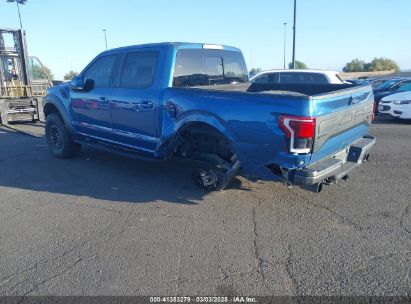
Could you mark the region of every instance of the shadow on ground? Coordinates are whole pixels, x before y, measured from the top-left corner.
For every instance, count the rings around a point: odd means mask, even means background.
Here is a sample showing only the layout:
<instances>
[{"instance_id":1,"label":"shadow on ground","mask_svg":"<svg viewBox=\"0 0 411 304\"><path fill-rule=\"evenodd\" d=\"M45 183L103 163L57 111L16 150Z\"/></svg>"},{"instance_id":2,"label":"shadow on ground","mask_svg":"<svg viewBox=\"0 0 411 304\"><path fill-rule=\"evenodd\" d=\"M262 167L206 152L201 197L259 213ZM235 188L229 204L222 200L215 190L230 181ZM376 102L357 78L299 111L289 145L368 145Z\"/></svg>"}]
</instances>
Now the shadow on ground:
<instances>
[{"instance_id":1,"label":"shadow on ground","mask_svg":"<svg viewBox=\"0 0 411 304\"><path fill-rule=\"evenodd\" d=\"M195 204L205 196L207 192L197 187L193 182L191 176L194 163L178 159L173 159L166 161L141 161L120 156L88 147L83 147L82 152L77 158L65 160L56 159L49 154L44 137L33 137L5 128L0 128L0 186L8 188L17 188L35 191L41 191L78 196L84 196L96 199L121 202L142 203L160 201L182 204ZM229 188L242 189L243 187L239 179L235 179Z\"/></svg>"},{"instance_id":2,"label":"shadow on ground","mask_svg":"<svg viewBox=\"0 0 411 304\"><path fill-rule=\"evenodd\" d=\"M393 125L397 124L400 125L404 125L411 124L411 119L395 119L391 117L387 116L376 116L374 122L373 120L373 124L389 124Z\"/></svg>"}]
</instances>

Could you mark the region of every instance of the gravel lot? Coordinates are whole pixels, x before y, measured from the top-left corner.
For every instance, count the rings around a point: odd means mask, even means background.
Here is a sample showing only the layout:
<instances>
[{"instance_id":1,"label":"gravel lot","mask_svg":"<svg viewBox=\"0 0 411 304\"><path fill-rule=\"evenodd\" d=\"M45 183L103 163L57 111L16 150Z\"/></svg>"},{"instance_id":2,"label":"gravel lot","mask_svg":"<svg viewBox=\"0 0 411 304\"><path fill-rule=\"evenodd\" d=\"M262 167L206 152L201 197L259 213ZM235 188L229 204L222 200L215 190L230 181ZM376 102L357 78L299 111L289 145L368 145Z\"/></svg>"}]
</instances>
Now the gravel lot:
<instances>
[{"instance_id":1,"label":"gravel lot","mask_svg":"<svg viewBox=\"0 0 411 304\"><path fill-rule=\"evenodd\" d=\"M236 179L231 188L223 192L208 194L195 187L191 180L191 171L187 163L177 160L165 162L145 162L121 157L85 147L79 158L71 160L56 160L49 155L44 138L25 135L6 128L0 128L0 295L281 295L411 295L411 185L410 181L411 147L411 123L379 118L371 129L378 141L368 162L356 170L349 181L325 188L320 194L309 193L296 187L289 189L281 183L265 182L252 183L242 178ZM22 126L34 134L42 134L42 127Z\"/></svg>"}]
</instances>

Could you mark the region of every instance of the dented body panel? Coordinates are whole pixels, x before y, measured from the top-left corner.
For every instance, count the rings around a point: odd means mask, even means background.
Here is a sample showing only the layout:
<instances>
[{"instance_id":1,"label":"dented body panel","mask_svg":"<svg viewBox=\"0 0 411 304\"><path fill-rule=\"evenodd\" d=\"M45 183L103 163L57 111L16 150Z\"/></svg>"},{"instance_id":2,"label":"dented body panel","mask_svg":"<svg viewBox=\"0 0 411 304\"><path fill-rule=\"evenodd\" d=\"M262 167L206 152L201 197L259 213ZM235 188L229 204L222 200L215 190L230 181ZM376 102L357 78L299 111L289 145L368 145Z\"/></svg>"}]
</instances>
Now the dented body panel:
<instances>
[{"instance_id":1,"label":"dented body panel","mask_svg":"<svg viewBox=\"0 0 411 304\"><path fill-rule=\"evenodd\" d=\"M173 155L179 132L186 125L195 122L201 122L217 130L229 140L240 162L243 176L253 179L281 179L292 182L289 177L290 172L301 170L313 163L333 156L368 134L368 130L373 114L373 94L370 86L357 87L348 85L321 87L318 94L307 94L307 88L297 85L290 87L285 86L261 89L248 83L186 87L173 87L173 80L177 54L180 49L203 49L203 44L165 43L122 48L105 52L96 57L79 76L84 78L90 66L104 56L116 55L116 64L109 89L101 90L94 89L89 92L73 90L73 86L67 83L50 89L46 99L45 111L46 115L55 107L60 113L66 124L77 138L90 138L140 152L147 156L157 159L165 159ZM158 62L152 85L143 89L122 89L121 75L127 55L135 52L158 52ZM279 125L280 115L289 115L297 117L314 117L316 121L315 136L311 153L289 153L287 138ZM240 53L238 49L222 46L223 50ZM210 50L210 54L224 54L222 50Z\"/></svg>"}]
</instances>

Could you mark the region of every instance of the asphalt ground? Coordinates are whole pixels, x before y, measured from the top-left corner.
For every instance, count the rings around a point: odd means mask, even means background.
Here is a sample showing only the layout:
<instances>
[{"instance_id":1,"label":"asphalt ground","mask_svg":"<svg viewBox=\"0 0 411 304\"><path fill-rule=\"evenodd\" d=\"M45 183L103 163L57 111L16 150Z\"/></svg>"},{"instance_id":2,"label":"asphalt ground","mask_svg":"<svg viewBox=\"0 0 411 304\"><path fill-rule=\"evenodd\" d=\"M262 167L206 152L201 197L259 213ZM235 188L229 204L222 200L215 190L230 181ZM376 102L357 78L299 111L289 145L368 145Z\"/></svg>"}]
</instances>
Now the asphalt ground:
<instances>
[{"instance_id":1,"label":"asphalt ground","mask_svg":"<svg viewBox=\"0 0 411 304\"><path fill-rule=\"evenodd\" d=\"M0 295L270 295L411 295L411 185L410 181L411 145L411 123L378 118L370 132L378 138L369 161L353 172L349 181L326 187L319 195L294 187L289 189L282 183L260 181L253 183L238 177L227 191L207 194L192 183L190 164L176 158L166 162L147 162L129 159L86 147L77 159L65 160L54 159L49 153L42 134L43 126L13 126L33 135L27 135L4 127L0 129Z\"/></svg>"}]
</instances>

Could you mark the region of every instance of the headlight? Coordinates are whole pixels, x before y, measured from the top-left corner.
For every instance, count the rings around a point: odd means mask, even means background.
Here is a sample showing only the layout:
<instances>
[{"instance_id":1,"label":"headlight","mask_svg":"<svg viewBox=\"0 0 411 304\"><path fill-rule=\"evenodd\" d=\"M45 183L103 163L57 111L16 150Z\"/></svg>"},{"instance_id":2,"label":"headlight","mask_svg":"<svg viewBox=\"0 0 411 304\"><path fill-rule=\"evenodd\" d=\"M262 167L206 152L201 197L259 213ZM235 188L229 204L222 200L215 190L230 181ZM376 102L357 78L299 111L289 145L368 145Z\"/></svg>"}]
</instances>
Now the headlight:
<instances>
[{"instance_id":1,"label":"headlight","mask_svg":"<svg viewBox=\"0 0 411 304\"><path fill-rule=\"evenodd\" d=\"M397 105L407 104L411 104L411 100L401 100L401 101L400 100L392 102Z\"/></svg>"}]
</instances>

